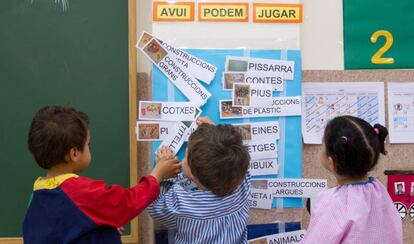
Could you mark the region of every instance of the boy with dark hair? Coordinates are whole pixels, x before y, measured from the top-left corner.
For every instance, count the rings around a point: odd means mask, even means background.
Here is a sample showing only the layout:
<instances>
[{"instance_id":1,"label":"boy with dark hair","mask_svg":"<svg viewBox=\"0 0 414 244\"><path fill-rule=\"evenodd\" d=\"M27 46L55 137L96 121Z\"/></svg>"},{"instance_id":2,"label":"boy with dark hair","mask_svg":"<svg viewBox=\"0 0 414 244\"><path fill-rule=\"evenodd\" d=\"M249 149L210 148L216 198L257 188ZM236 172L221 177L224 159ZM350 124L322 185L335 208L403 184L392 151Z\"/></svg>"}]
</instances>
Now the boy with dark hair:
<instances>
[{"instance_id":1,"label":"boy with dark hair","mask_svg":"<svg viewBox=\"0 0 414 244\"><path fill-rule=\"evenodd\" d=\"M39 166L47 170L47 176L38 178L35 182L33 195L24 220L23 229L23 236L25 244L36 243L42 244L49 243L121 243L120 235L117 230L136 216L159 196L159 180L174 176L181 166L176 158L172 157L168 158L160 157L157 165L149 176L142 177L140 183L128 190L118 185L106 186L105 181L98 181L75 175L88 167L91 160L91 155L89 149L89 141L88 116L84 113L80 112L75 109L56 106L51 106L40 109L33 119L29 130L28 146Z\"/></svg>"},{"instance_id":2,"label":"boy with dark hair","mask_svg":"<svg viewBox=\"0 0 414 244\"><path fill-rule=\"evenodd\" d=\"M217 243L236 244L247 243L247 222L249 209L248 200L250 189L250 177L248 173L248 167L250 156L247 149L243 144L241 135L235 127L230 125L213 125L207 117L198 119L201 124L195 132L190 136L185 158L182 163L184 174L197 184L198 190L187 192L180 184L176 184L166 193L162 195L152 204L147 209L149 214L168 228L176 230L175 239L177 243L207 243L212 244ZM164 148L157 153L156 163L158 163L161 157L167 158L172 157L171 151Z\"/></svg>"}]
</instances>

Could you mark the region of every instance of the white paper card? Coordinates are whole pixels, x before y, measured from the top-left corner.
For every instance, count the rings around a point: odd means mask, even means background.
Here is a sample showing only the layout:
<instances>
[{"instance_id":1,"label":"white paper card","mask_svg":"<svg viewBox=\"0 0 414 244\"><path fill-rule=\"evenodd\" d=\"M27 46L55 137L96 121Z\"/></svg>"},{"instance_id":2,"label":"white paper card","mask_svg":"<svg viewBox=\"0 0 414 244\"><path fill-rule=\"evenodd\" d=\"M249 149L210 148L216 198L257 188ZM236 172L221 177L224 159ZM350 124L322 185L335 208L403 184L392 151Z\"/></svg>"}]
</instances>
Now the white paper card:
<instances>
[{"instance_id":1,"label":"white paper card","mask_svg":"<svg viewBox=\"0 0 414 244\"><path fill-rule=\"evenodd\" d=\"M223 86L223 90L227 90L231 91L233 87L233 84L237 83L258 84L268 85L272 85L273 91L278 92L283 91L284 87L284 82L283 75L279 72L257 72L253 71L251 72L223 72L222 80Z\"/></svg>"},{"instance_id":2,"label":"white paper card","mask_svg":"<svg viewBox=\"0 0 414 244\"><path fill-rule=\"evenodd\" d=\"M272 199L273 199L271 191L268 190L251 188L248 201L249 201L250 208L261 209L271 209L272 203Z\"/></svg>"},{"instance_id":3,"label":"white paper card","mask_svg":"<svg viewBox=\"0 0 414 244\"><path fill-rule=\"evenodd\" d=\"M342 82L316 83L302 83L303 91L303 101L302 131L304 143L311 144L321 144L323 135L327 122L335 117L343 115L351 115L366 120L372 125L376 123L385 124L384 97L384 84L381 82L358 82L348 83Z\"/></svg>"},{"instance_id":4,"label":"white paper card","mask_svg":"<svg viewBox=\"0 0 414 244\"><path fill-rule=\"evenodd\" d=\"M412 82L410 83L388 83L388 105L389 131L390 143L414 143L414 83Z\"/></svg>"},{"instance_id":5,"label":"white paper card","mask_svg":"<svg viewBox=\"0 0 414 244\"><path fill-rule=\"evenodd\" d=\"M172 102L150 101L139 101L139 120L151 120L174 121L191 121L195 120L195 119L198 114L198 109L193 103L189 102Z\"/></svg>"},{"instance_id":6,"label":"white paper card","mask_svg":"<svg viewBox=\"0 0 414 244\"><path fill-rule=\"evenodd\" d=\"M192 74L196 78L208 84L213 80L217 70L217 67L183 50L173 46L171 43L163 41L158 38L156 38L162 45L167 51L170 54L180 63L187 73ZM154 36L146 32L143 32L139 40L145 39L142 41L145 42L145 40L154 38ZM143 47L142 43L138 41L137 48Z\"/></svg>"},{"instance_id":7,"label":"white paper card","mask_svg":"<svg viewBox=\"0 0 414 244\"><path fill-rule=\"evenodd\" d=\"M250 154L251 160L264 159L273 158L277 158L277 145L275 140L261 140L259 141L247 141L246 145L248 150Z\"/></svg>"},{"instance_id":8,"label":"white paper card","mask_svg":"<svg viewBox=\"0 0 414 244\"><path fill-rule=\"evenodd\" d=\"M273 100L273 87L270 85L249 84L245 84L235 83L233 86L233 93L232 91L233 99L233 105L243 107L267 107L272 106Z\"/></svg>"},{"instance_id":9,"label":"white paper card","mask_svg":"<svg viewBox=\"0 0 414 244\"><path fill-rule=\"evenodd\" d=\"M247 107L233 106L232 101L230 100L220 100L219 103L220 118L223 119L246 118L274 117L289 116L301 116L301 96L292 96L290 97L274 97L273 100L272 106L268 107L260 108Z\"/></svg>"},{"instance_id":10,"label":"white paper card","mask_svg":"<svg viewBox=\"0 0 414 244\"><path fill-rule=\"evenodd\" d=\"M201 81L205 82L206 84L210 84L214 78L217 70L217 67L203 60L196 57L181 49L177 48L166 42L162 42L163 47L176 58L176 59L184 68L186 72L192 74L196 78Z\"/></svg>"},{"instance_id":11,"label":"white paper card","mask_svg":"<svg viewBox=\"0 0 414 244\"><path fill-rule=\"evenodd\" d=\"M243 140L262 140L271 139L276 140L280 138L280 134L279 132L280 130L278 121L268 121L266 122L259 122L247 123L233 124L239 131L242 136Z\"/></svg>"},{"instance_id":12,"label":"white paper card","mask_svg":"<svg viewBox=\"0 0 414 244\"><path fill-rule=\"evenodd\" d=\"M279 173L279 166L277 160L277 158L272 158L268 159L263 159L251 160L249 164L249 171L252 176L265 175L275 175Z\"/></svg>"},{"instance_id":13,"label":"white paper card","mask_svg":"<svg viewBox=\"0 0 414 244\"><path fill-rule=\"evenodd\" d=\"M174 155L176 155L186 139L191 127L194 122L179 122L177 127L176 128L175 133L172 134L161 143L158 149L159 149L164 146L168 146L173 152Z\"/></svg>"},{"instance_id":14,"label":"white paper card","mask_svg":"<svg viewBox=\"0 0 414 244\"><path fill-rule=\"evenodd\" d=\"M276 234L266 236L254 239L248 241L248 244L281 244L285 244L300 243L304 236L305 236L306 230L298 230L300 231L295 231L287 232Z\"/></svg>"},{"instance_id":15,"label":"white paper card","mask_svg":"<svg viewBox=\"0 0 414 244\"><path fill-rule=\"evenodd\" d=\"M268 180L267 185L268 183L268 189L272 189L272 197L287 197L308 198L315 197L318 193L327 189L327 179L296 179L282 178L280 179L274 179Z\"/></svg>"},{"instance_id":16,"label":"white paper card","mask_svg":"<svg viewBox=\"0 0 414 244\"><path fill-rule=\"evenodd\" d=\"M192 74L188 73L181 63L176 59L174 55L170 54L162 45L159 41L155 39L151 39L147 40L148 36L142 35L140 40L138 42L137 47L146 55L175 86L192 102L197 106L200 107L207 102L211 95L205 87L201 85L199 81L194 78Z\"/></svg>"},{"instance_id":17,"label":"white paper card","mask_svg":"<svg viewBox=\"0 0 414 244\"><path fill-rule=\"evenodd\" d=\"M278 60L270 59L252 58L246 57L226 56L226 64L225 68L226 71L241 72L274 72L281 73L285 80L294 80L294 69L295 61Z\"/></svg>"},{"instance_id":18,"label":"white paper card","mask_svg":"<svg viewBox=\"0 0 414 244\"><path fill-rule=\"evenodd\" d=\"M136 126L136 130L135 130L137 138L137 141L161 141L166 139L170 134L174 132L177 125L177 122L158 121L137 121Z\"/></svg>"}]
</instances>

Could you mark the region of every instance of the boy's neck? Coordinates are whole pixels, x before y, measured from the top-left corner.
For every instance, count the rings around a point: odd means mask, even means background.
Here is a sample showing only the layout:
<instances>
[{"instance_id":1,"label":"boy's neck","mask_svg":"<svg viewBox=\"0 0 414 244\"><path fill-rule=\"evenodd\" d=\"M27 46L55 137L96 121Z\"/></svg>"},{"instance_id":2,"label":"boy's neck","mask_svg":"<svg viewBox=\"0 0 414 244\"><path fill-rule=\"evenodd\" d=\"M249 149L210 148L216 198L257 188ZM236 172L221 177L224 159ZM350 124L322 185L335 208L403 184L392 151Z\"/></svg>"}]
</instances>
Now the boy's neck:
<instances>
[{"instance_id":1,"label":"boy's neck","mask_svg":"<svg viewBox=\"0 0 414 244\"><path fill-rule=\"evenodd\" d=\"M336 177L338 185L343 185L359 183L363 183L368 182L368 177L367 175L362 177L357 178L353 178L349 177L336 175Z\"/></svg>"},{"instance_id":2,"label":"boy's neck","mask_svg":"<svg viewBox=\"0 0 414 244\"><path fill-rule=\"evenodd\" d=\"M74 173L72 167L71 169L71 165L66 163L61 163L59 164L54 166L48 170L47 169L47 174L45 178L51 178L64 174L70 173Z\"/></svg>"}]
</instances>

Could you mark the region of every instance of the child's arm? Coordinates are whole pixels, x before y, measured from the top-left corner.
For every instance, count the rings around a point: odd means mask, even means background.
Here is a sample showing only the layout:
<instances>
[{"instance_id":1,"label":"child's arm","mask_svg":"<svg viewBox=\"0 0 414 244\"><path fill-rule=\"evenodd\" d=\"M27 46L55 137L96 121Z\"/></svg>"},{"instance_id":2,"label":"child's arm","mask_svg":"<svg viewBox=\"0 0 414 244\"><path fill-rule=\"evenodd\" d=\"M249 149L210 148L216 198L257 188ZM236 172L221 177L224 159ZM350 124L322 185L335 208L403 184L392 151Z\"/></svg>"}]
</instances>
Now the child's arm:
<instances>
[{"instance_id":1,"label":"child's arm","mask_svg":"<svg viewBox=\"0 0 414 244\"><path fill-rule=\"evenodd\" d=\"M170 229L176 229L176 221L178 213L178 202L179 194L177 194L175 190L175 185L169 191L164 194L161 194L152 204L148 206L147 211L150 216L154 219L162 224L166 227Z\"/></svg>"},{"instance_id":2,"label":"child's arm","mask_svg":"<svg viewBox=\"0 0 414 244\"><path fill-rule=\"evenodd\" d=\"M151 217L158 221L164 225L169 228L175 228L177 211L177 202L178 196L175 190L175 185L164 194L161 194L156 201L151 204L147 209L147 210ZM172 157L172 151L166 148L163 148L157 152L156 163L157 164L161 163L162 161Z\"/></svg>"},{"instance_id":3,"label":"child's arm","mask_svg":"<svg viewBox=\"0 0 414 244\"><path fill-rule=\"evenodd\" d=\"M107 225L115 227L121 227L135 217L147 207L152 202L156 199L159 194L159 180L171 177L177 174L181 166L176 158L172 158L163 161L155 167L150 176L144 176L137 185L131 188L124 188L118 185L106 186L105 181L98 181L83 177L72 178L64 182L60 187L81 211L91 219L96 225Z\"/></svg>"}]
</instances>

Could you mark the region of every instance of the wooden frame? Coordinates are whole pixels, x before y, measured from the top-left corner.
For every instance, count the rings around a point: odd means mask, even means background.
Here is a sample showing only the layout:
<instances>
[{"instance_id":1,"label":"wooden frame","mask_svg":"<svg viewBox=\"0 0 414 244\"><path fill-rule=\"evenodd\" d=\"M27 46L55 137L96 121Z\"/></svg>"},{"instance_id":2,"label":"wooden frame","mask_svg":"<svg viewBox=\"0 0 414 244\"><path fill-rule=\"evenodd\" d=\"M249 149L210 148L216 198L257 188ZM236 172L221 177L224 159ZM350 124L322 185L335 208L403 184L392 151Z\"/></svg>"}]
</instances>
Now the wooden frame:
<instances>
[{"instance_id":1,"label":"wooden frame","mask_svg":"<svg viewBox=\"0 0 414 244\"><path fill-rule=\"evenodd\" d=\"M137 55L135 45L137 37L136 22L136 0L128 0L128 46L129 68L129 130L130 152L130 185L133 186L137 184L138 177L137 166L137 143L135 137L135 126L137 115L137 105L136 100L137 98L136 89ZM130 230L131 228L130 235L122 236L122 243L138 243L138 216L131 221ZM4 244L23 244L23 237L14 237L12 238L0 238L0 242Z\"/></svg>"},{"instance_id":2,"label":"wooden frame","mask_svg":"<svg viewBox=\"0 0 414 244\"><path fill-rule=\"evenodd\" d=\"M128 46L129 68L129 130L130 152L130 185L133 186L137 184L138 177L137 152L137 144L135 136L135 125L137 118L137 95L136 90L137 82L136 78L137 68L137 51L135 45L137 40L136 17L136 0L128 0ZM138 216L131 221L130 230L130 235L122 236L122 243L138 243Z\"/></svg>"}]
</instances>

